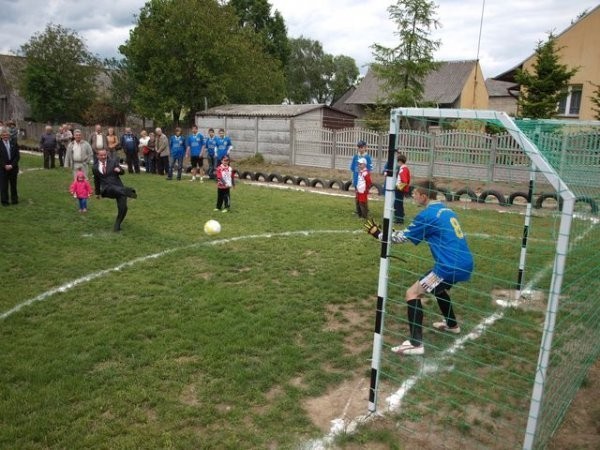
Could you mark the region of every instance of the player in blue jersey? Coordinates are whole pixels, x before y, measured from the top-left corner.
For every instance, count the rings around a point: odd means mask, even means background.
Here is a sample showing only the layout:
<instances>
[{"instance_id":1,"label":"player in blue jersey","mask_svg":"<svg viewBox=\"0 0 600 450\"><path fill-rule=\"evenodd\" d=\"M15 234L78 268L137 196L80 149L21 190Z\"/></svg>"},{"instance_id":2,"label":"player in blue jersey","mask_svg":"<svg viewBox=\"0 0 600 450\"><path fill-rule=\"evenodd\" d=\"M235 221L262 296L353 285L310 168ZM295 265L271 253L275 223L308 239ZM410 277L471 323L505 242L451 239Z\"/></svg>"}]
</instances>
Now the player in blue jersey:
<instances>
[{"instance_id":1,"label":"player in blue jersey","mask_svg":"<svg viewBox=\"0 0 600 450\"><path fill-rule=\"evenodd\" d=\"M216 158L217 138L213 128L208 128L208 135L205 139L204 144L205 149L206 147L206 155L208 159L208 177L211 179L215 179L215 174L217 166L216 163Z\"/></svg>"},{"instance_id":2,"label":"player in blue jersey","mask_svg":"<svg viewBox=\"0 0 600 450\"><path fill-rule=\"evenodd\" d=\"M217 143L216 152L216 162L217 168L221 164L221 160L222 160L224 156L230 156L231 149L233 148L232 143L230 137L225 135L225 130L222 128L220 128L218 133L219 135L216 139L216 145Z\"/></svg>"},{"instance_id":3,"label":"player in blue jersey","mask_svg":"<svg viewBox=\"0 0 600 450\"><path fill-rule=\"evenodd\" d=\"M177 180L181 180L183 165L183 161L185 156L186 144L185 146L186 141L185 137L181 135L182 130L179 126L175 130L175 134L171 137L169 142L170 150L170 156L169 167L167 176L167 180L172 180L173 174L174 166L177 165Z\"/></svg>"},{"instance_id":4,"label":"player in blue jersey","mask_svg":"<svg viewBox=\"0 0 600 450\"><path fill-rule=\"evenodd\" d=\"M202 154L204 143L204 136L198 131L198 127L194 125L192 128L192 133L187 137L186 144L186 155L190 158L192 178L191 181L195 181L197 173L201 183L203 180L203 165L204 159Z\"/></svg>"},{"instance_id":5,"label":"player in blue jersey","mask_svg":"<svg viewBox=\"0 0 600 450\"><path fill-rule=\"evenodd\" d=\"M437 200L437 190L433 181L424 181L416 184L413 191L413 198L417 204L426 208L418 214L407 228L401 231L392 231L391 243L402 243L411 242L416 245L425 240L428 244L434 260L434 268L406 290L406 297L410 339L391 349L394 353L408 355L423 355L422 329L423 313L421 299L427 293L433 294L436 298L444 320L440 322L434 322L433 327L438 330L458 334L460 330L452 306L449 291L455 283L467 281L470 277L473 270L473 258L458 220L456 214L443 203ZM366 231L376 238L382 239L381 229L370 219L364 223Z\"/></svg>"}]
</instances>

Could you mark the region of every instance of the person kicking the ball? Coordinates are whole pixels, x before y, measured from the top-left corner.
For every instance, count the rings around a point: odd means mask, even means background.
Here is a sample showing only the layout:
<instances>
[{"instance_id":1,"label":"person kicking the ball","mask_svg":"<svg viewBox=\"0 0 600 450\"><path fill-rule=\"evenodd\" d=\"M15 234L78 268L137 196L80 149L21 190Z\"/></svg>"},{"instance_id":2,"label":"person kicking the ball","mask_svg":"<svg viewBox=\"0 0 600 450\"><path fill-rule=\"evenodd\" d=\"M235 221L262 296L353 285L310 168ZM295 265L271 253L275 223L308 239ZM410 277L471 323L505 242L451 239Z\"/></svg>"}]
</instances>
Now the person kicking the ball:
<instances>
[{"instance_id":1,"label":"person kicking the ball","mask_svg":"<svg viewBox=\"0 0 600 450\"><path fill-rule=\"evenodd\" d=\"M410 339L391 349L394 353L402 355L424 355L422 335L423 312L421 299L428 292L435 296L444 320L433 324L433 328L458 335L460 331L452 306L449 292L454 283L468 281L473 271L473 258L458 220L456 214L443 203L436 200L438 192L433 181L428 180L416 183L412 194L416 203L425 209L418 214L407 228L401 231L392 231L391 243L400 243L411 242L416 245L425 240L428 244L434 260L434 268L406 290L407 312L410 335ZM371 235L379 240L383 238L379 226L374 223L372 218L364 223L365 230Z\"/></svg>"}]
</instances>

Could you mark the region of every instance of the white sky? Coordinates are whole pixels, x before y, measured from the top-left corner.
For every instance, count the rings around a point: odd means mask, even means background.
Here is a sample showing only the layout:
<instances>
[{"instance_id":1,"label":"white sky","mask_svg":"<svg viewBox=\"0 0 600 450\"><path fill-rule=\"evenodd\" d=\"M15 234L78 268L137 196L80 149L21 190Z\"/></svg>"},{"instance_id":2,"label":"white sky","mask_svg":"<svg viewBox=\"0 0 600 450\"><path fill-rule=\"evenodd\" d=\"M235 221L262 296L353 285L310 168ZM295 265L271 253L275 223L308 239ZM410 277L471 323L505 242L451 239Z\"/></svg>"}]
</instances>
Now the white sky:
<instances>
[{"instance_id":1,"label":"white sky","mask_svg":"<svg viewBox=\"0 0 600 450\"><path fill-rule=\"evenodd\" d=\"M48 21L77 31L92 52L102 57L118 56L118 46L124 43L144 0L99 1L95 0L0 0L0 53L10 53L16 50L36 32L43 31ZM387 11L393 0L269 0L273 8L280 11L286 23L289 37L302 36L322 42L325 52L335 55L345 54L354 58L362 73L366 72L365 65L372 61L371 44L377 43L390 47L397 45L396 28ZM479 57L485 78L495 76L511 68L533 53L537 42L546 39L548 31L560 33L582 12L598 6L599 2L588 0L485 0ZM435 57L439 60L476 59L483 4L484 0L437 0L437 17L442 26L431 36L443 41Z\"/></svg>"}]
</instances>

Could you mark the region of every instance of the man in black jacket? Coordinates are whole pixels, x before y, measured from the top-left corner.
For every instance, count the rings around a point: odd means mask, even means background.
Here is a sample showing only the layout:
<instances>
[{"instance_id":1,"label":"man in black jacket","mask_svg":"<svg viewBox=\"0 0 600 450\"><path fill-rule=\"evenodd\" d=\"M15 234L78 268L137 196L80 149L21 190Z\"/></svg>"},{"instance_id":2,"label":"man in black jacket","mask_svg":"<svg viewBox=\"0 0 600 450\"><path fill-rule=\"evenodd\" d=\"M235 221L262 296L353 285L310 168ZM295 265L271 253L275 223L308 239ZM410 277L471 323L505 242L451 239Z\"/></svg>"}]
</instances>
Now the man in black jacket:
<instances>
[{"instance_id":1,"label":"man in black jacket","mask_svg":"<svg viewBox=\"0 0 600 450\"><path fill-rule=\"evenodd\" d=\"M52 131L52 127L48 125L45 127L45 131L42 135L40 139L40 149L43 153L44 161L44 168L46 169L55 168L55 155L58 148L58 142L56 136Z\"/></svg>"},{"instance_id":2,"label":"man in black jacket","mask_svg":"<svg viewBox=\"0 0 600 450\"><path fill-rule=\"evenodd\" d=\"M17 182L17 178L19 170L18 164L20 157L19 147L16 141L11 140L8 128L3 128L0 134L0 199L3 206L9 206L9 186L10 188L10 199L12 204L18 204Z\"/></svg>"},{"instance_id":3,"label":"man in black jacket","mask_svg":"<svg viewBox=\"0 0 600 450\"><path fill-rule=\"evenodd\" d=\"M93 165L93 174L99 181L99 190L94 193L107 198L113 198L116 200L118 212L114 226L114 231L117 232L121 231L121 225L128 211L127 198L137 198L136 190L129 187L124 186L120 178L123 171L117 159L107 158L107 149L99 149L96 154L97 158L97 162Z\"/></svg>"}]
</instances>

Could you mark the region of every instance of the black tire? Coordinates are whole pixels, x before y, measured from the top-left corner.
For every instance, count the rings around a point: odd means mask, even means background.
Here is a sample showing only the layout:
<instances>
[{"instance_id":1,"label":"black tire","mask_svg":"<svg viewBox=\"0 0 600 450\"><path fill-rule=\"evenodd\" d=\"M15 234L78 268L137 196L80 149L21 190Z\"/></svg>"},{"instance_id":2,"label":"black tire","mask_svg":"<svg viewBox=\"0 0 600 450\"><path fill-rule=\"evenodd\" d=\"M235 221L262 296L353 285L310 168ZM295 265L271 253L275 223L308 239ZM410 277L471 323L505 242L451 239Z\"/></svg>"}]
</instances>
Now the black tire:
<instances>
[{"instance_id":1,"label":"black tire","mask_svg":"<svg viewBox=\"0 0 600 450\"><path fill-rule=\"evenodd\" d=\"M252 180L254 177L254 173L250 171L245 171L240 173L240 179L245 179Z\"/></svg>"},{"instance_id":2,"label":"black tire","mask_svg":"<svg viewBox=\"0 0 600 450\"><path fill-rule=\"evenodd\" d=\"M253 180L256 181L262 181L266 182L267 180L267 175L264 173L260 172L256 172L253 177Z\"/></svg>"},{"instance_id":3,"label":"black tire","mask_svg":"<svg viewBox=\"0 0 600 450\"><path fill-rule=\"evenodd\" d=\"M451 192L447 189L443 187L438 187L437 189L439 193L440 193L445 197L445 201L449 202L453 201L454 198Z\"/></svg>"},{"instance_id":4,"label":"black tire","mask_svg":"<svg viewBox=\"0 0 600 450\"><path fill-rule=\"evenodd\" d=\"M575 201L578 202L586 203L591 206L590 207L590 212L593 214L598 214L598 208L597 204L594 199L591 198L586 196L578 196Z\"/></svg>"},{"instance_id":5,"label":"black tire","mask_svg":"<svg viewBox=\"0 0 600 450\"><path fill-rule=\"evenodd\" d=\"M343 185L343 190L345 191L349 191L352 186L352 181L345 181Z\"/></svg>"},{"instance_id":6,"label":"black tire","mask_svg":"<svg viewBox=\"0 0 600 450\"><path fill-rule=\"evenodd\" d=\"M280 174L276 173L271 173L267 178L268 181L271 182L275 182L280 183L283 181L283 177Z\"/></svg>"},{"instance_id":7,"label":"black tire","mask_svg":"<svg viewBox=\"0 0 600 450\"><path fill-rule=\"evenodd\" d=\"M301 176L300 176L296 178L296 185L300 186L304 184L304 186L310 186L310 183L308 178Z\"/></svg>"},{"instance_id":8,"label":"black tire","mask_svg":"<svg viewBox=\"0 0 600 450\"><path fill-rule=\"evenodd\" d=\"M318 178L316 178L311 180L310 181L310 186L313 187L320 187L324 188L326 185L324 181Z\"/></svg>"},{"instance_id":9,"label":"black tire","mask_svg":"<svg viewBox=\"0 0 600 450\"><path fill-rule=\"evenodd\" d=\"M454 200L458 202L463 195L467 195L473 203L477 201L477 196L474 191L469 188L464 188L460 189L454 193Z\"/></svg>"},{"instance_id":10,"label":"black tire","mask_svg":"<svg viewBox=\"0 0 600 450\"><path fill-rule=\"evenodd\" d=\"M534 206L538 209L542 209L544 201L551 198L558 202L559 210L559 211L562 210L562 205L563 201L562 200L558 195L557 193L541 193L539 197L537 199Z\"/></svg>"},{"instance_id":11,"label":"black tire","mask_svg":"<svg viewBox=\"0 0 600 450\"><path fill-rule=\"evenodd\" d=\"M511 194L510 194L508 198L508 203L509 205L513 205L516 198L522 198L527 202L529 203L530 199L529 194L525 192L515 192Z\"/></svg>"},{"instance_id":12,"label":"black tire","mask_svg":"<svg viewBox=\"0 0 600 450\"><path fill-rule=\"evenodd\" d=\"M371 187L369 191L370 192L375 188L377 192L378 195L384 195L384 192L383 187L381 184L377 183L372 183Z\"/></svg>"},{"instance_id":13,"label":"black tire","mask_svg":"<svg viewBox=\"0 0 600 450\"><path fill-rule=\"evenodd\" d=\"M341 180L335 179L331 179L333 180L329 180L327 184L327 187L331 189L336 189L336 185L338 190L344 190L344 184Z\"/></svg>"},{"instance_id":14,"label":"black tire","mask_svg":"<svg viewBox=\"0 0 600 450\"><path fill-rule=\"evenodd\" d=\"M479 203L486 203L486 199L490 196L494 197L498 200L498 204L502 205L506 205L506 200L504 195L501 193L495 190L485 190L479 195L478 200Z\"/></svg>"},{"instance_id":15,"label":"black tire","mask_svg":"<svg viewBox=\"0 0 600 450\"><path fill-rule=\"evenodd\" d=\"M296 184L296 177L288 175L287 175L282 178L284 184Z\"/></svg>"}]
</instances>

